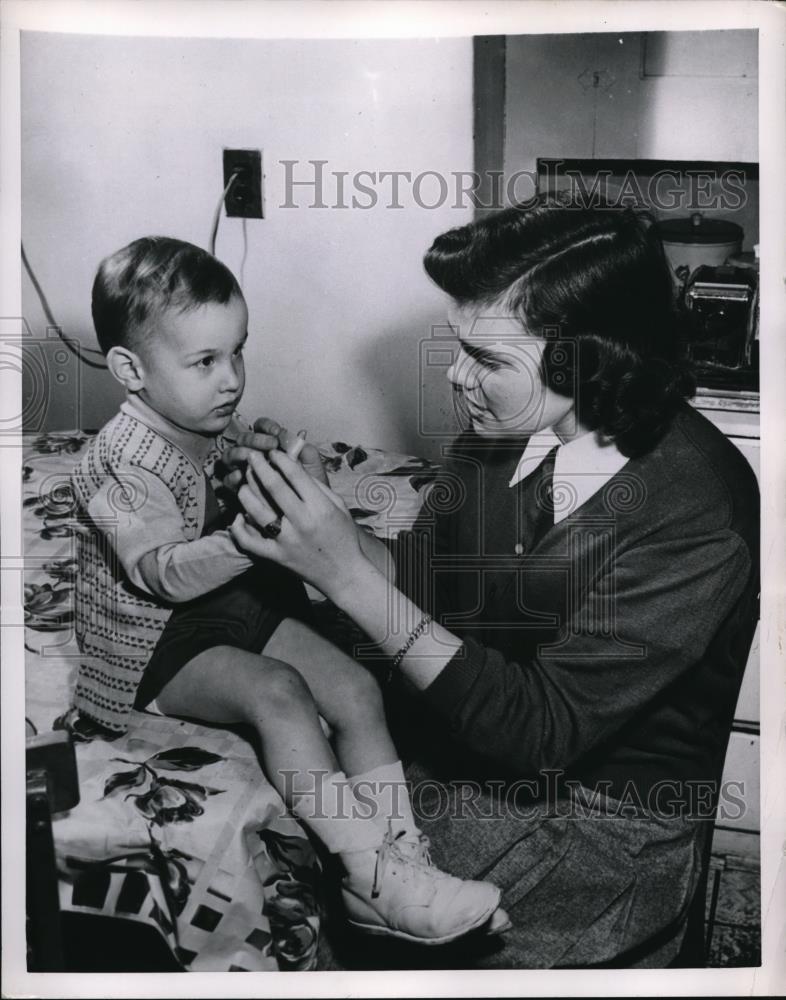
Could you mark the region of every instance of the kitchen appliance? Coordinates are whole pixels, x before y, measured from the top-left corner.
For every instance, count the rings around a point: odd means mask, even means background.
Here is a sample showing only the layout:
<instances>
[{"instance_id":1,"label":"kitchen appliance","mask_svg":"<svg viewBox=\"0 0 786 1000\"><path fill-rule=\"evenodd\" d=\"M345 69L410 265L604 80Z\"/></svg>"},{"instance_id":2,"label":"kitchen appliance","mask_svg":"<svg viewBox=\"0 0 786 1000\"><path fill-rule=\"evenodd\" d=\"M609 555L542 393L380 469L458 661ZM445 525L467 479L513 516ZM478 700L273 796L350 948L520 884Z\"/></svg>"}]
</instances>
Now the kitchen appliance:
<instances>
[{"instance_id":1,"label":"kitchen appliance","mask_svg":"<svg viewBox=\"0 0 786 1000\"><path fill-rule=\"evenodd\" d=\"M726 219L706 218L699 212L694 212L691 216L660 220L656 225L656 230L661 239L680 292L684 292L687 279L698 267L723 265L729 256L740 253L744 234L742 227Z\"/></svg>"},{"instance_id":2,"label":"kitchen appliance","mask_svg":"<svg viewBox=\"0 0 786 1000\"><path fill-rule=\"evenodd\" d=\"M684 341L687 357L693 362L699 385L711 388L758 390L758 283L755 269L724 264L719 266L701 265L691 273L686 283L683 299L686 318Z\"/></svg>"}]
</instances>

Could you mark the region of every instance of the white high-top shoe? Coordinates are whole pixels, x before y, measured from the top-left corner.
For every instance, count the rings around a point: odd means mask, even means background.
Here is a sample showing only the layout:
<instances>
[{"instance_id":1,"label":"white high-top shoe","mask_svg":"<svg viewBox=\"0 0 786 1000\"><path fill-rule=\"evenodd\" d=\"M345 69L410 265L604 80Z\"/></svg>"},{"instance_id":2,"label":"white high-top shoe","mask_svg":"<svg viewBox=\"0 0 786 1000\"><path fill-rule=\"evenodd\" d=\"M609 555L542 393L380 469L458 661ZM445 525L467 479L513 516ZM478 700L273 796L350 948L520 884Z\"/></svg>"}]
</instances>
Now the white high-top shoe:
<instances>
[{"instance_id":1,"label":"white high-top shoe","mask_svg":"<svg viewBox=\"0 0 786 1000\"><path fill-rule=\"evenodd\" d=\"M434 945L447 943L485 924L499 906L501 890L490 883L460 879L443 872L431 863L425 838L417 846L401 843L403 831L394 837L389 829L377 851L362 851L343 856L348 872L342 883L342 895L351 926L370 934L391 936L416 943Z\"/></svg>"}]
</instances>

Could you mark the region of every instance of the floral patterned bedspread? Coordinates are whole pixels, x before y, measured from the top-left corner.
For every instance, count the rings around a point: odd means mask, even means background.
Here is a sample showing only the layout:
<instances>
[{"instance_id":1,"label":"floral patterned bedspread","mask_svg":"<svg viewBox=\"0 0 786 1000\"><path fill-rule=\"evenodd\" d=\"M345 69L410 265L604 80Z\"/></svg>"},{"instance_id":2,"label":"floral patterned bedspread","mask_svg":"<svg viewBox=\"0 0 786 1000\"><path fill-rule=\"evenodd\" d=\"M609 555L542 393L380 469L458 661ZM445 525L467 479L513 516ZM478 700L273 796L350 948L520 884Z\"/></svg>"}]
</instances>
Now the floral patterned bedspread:
<instances>
[{"instance_id":1,"label":"floral patterned bedspread","mask_svg":"<svg viewBox=\"0 0 786 1000\"><path fill-rule=\"evenodd\" d=\"M28 438L23 452L25 575L26 716L32 733L67 727L75 737L81 803L53 820L62 909L138 920L156 928L184 969L198 971L244 971L315 968L320 924L320 865L311 843L263 775L252 747L237 732L135 711L128 734L106 741L68 709L79 658L73 631L73 591L76 533L67 478L89 439L89 432L73 431ZM320 446L333 488L342 496L356 519L376 533L393 535L411 524L422 502L423 490L438 469L425 460L337 442ZM321 605L321 621L332 615L326 602Z\"/></svg>"}]
</instances>

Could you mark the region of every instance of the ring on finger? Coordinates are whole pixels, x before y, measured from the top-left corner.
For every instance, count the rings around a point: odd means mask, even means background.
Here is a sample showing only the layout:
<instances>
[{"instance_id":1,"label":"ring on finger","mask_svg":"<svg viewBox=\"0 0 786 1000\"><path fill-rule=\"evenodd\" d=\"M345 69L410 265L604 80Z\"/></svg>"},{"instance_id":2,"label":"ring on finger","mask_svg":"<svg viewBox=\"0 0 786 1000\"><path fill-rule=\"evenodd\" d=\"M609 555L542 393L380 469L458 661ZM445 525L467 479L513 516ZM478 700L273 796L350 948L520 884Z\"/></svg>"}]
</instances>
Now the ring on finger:
<instances>
[{"instance_id":1,"label":"ring on finger","mask_svg":"<svg viewBox=\"0 0 786 1000\"><path fill-rule=\"evenodd\" d=\"M274 539L278 537L281 531L282 523L282 519L280 515L272 521L260 528L260 532L265 538Z\"/></svg>"}]
</instances>

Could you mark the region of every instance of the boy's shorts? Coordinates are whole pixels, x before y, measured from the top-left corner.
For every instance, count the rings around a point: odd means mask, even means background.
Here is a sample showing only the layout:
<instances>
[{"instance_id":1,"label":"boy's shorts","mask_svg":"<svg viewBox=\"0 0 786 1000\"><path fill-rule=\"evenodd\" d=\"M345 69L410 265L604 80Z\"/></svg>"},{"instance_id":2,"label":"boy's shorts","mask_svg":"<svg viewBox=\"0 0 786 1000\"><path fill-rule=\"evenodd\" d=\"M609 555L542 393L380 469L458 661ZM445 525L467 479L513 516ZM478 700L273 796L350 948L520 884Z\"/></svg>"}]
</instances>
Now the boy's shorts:
<instances>
[{"instance_id":1,"label":"boy's shorts","mask_svg":"<svg viewBox=\"0 0 786 1000\"><path fill-rule=\"evenodd\" d=\"M196 655L216 646L228 646L258 654L262 652L281 621L287 618L294 618L309 624L315 623L312 607L302 583L294 574L272 562L261 560L243 574L219 588L189 602L176 605L145 669L136 695L134 707L138 710L158 707L151 704L174 676Z\"/></svg>"}]
</instances>

